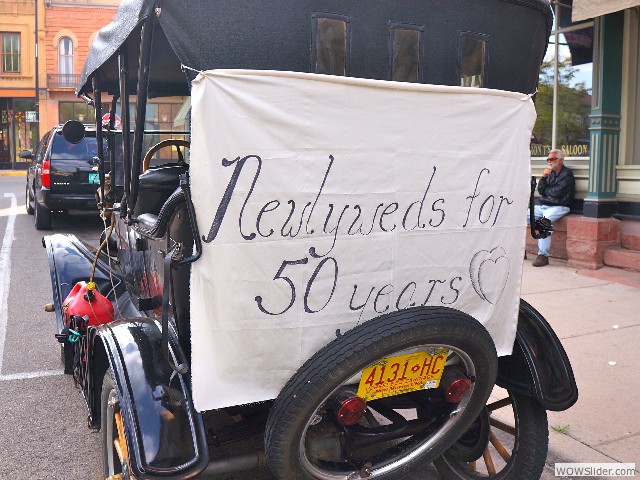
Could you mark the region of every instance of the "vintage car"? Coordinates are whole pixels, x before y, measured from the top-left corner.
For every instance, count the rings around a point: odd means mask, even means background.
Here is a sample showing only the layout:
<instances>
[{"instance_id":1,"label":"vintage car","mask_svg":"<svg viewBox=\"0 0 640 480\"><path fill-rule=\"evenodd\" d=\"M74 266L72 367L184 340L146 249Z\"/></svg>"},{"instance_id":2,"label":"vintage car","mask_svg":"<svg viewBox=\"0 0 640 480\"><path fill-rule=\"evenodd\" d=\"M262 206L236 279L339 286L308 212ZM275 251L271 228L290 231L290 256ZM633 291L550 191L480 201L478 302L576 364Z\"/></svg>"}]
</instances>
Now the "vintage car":
<instances>
[{"instance_id":1,"label":"vintage car","mask_svg":"<svg viewBox=\"0 0 640 480\"><path fill-rule=\"evenodd\" d=\"M279 479L395 479L417 474L432 461L444 478L536 479L542 474L548 446L547 410L567 410L578 398L570 363L554 331L534 308L519 298L530 187L529 146L535 114L533 97L553 18L545 0L368 1L123 0L113 21L95 36L76 94L95 106L96 118L120 116L122 125L96 123L99 169L98 207L109 222L95 254L70 234L44 237L50 265L54 308L66 372L74 376L86 400L89 427L101 430L105 478L192 478L201 475L227 475L266 466ZM157 132L144 117L157 97L183 101L184 130ZM70 121L64 137L72 143L83 141L85 127ZM123 166L117 165L115 147L106 155L101 144L121 136ZM155 154L169 148L176 161L153 165ZM259 449L242 450L243 441L257 436ZM150 134L161 141L147 149Z\"/></svg>"}]
</instances>

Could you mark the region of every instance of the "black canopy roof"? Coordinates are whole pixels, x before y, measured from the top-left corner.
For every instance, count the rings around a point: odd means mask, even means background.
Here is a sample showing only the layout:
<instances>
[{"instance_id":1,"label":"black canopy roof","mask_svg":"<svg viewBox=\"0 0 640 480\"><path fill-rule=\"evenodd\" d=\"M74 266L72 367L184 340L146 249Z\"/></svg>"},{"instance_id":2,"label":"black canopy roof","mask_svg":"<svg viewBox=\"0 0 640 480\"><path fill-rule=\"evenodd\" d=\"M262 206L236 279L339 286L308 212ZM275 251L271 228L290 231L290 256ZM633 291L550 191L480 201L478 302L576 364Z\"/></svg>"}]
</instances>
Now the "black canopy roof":
<instances>
[{"instance_id":1,"label":"black canopy roof","mask_svg":"<svg viewBox=\"0 0 640 480\"><path fill-rule=\"evenodd\" d=\"M488 41L487 87L526 93L535 91L539 67L543 58L552 24L551 12L547 0L219 0L123 0L113 20L96 35L75 92L79 95L92 92L92 77L96 77L99 89L112 94L118 91L118 51L122 48L129 52L129 81L131 93L136 90L141 24L150 16L155 17L149 87L149 97L189 95L189 82L195 75L194 71L224 68L261 69L313 72L311 61L312 21L313 16L338 16L348 21L351 29L349 75L364 78L389 79L389 26L395 23L421 27L424 40L424 83L460 85L459 38L463 32L480 35Z\"/></svg>"}]
</instances>

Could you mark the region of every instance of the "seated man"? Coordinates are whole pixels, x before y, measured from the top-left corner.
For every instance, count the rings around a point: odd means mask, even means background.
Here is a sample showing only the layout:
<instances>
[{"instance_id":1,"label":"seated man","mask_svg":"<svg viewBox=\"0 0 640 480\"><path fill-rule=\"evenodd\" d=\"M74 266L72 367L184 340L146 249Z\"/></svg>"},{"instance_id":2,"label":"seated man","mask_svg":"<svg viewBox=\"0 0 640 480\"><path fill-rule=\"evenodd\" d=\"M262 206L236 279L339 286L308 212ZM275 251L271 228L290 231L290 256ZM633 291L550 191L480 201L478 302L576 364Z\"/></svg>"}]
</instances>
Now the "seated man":
<instances>
[{"instance_id":1,"label":"seated man","mask_svg":"<svg viewBox=\"0 0 640 480\"><path fill-rule=\"evenodd\" d=\"M534 216L536 220L544 216L552 222L569 213L571 204L575 191L575 181L572 170L563 165L564 156L561 150L555 149L550 151L547 160L548 166L544 171L542 177L538 182L539 204L534 206ZM545 238L538 239L538 255L532 264L535 267L547 266L549 262L548 257L551 244L551 236ZM529 212L527 212L527 223L529 223Z\"/></svg>"}]
</instances>

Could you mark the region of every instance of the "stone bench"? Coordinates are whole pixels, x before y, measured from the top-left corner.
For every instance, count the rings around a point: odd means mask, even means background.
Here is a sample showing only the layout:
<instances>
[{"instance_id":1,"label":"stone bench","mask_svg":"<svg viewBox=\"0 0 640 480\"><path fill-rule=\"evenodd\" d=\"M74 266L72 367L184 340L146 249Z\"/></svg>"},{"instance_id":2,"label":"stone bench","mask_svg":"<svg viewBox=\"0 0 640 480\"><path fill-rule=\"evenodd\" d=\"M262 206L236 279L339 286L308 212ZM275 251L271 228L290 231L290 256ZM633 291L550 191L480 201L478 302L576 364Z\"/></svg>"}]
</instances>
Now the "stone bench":
<instances>
[{"instance_id":1,"label":"stone bench","mask_svg":"<svg viewBox=\"0 0 640 480\"><path fill-rule=\"evenodd\" d=\"M567 260L567 265L574 268L597 269L606 264L612 266L635 270L640 270L640 251L633 249L638 241L637 232L632 232L621 235L621 221L613 218L586 218L579 214L570 214L554 222L554 232L551 239L550 257L562 260ZM527 227L526 240L526 253L537 256L537 240L532 238Z\"/></svg>"}]
</instances>

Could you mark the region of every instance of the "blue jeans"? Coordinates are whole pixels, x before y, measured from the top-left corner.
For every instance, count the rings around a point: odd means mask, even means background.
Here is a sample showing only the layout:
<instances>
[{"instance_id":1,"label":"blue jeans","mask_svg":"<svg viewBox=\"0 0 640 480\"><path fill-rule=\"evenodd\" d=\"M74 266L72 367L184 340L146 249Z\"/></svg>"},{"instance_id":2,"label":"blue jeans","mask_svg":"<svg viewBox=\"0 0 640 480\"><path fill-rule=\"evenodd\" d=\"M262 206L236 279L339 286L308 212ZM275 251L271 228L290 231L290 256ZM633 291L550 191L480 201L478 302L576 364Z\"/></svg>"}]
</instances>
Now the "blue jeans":
<instances>
[{"instance_id":1,"label":"blue jeans","mask_svg":"<svg viewBox=\"0 0 640 480\"><path fill-rule=\"evenodd\" d=\"M534 218L537 220L544 216L552 222L552 223L569 213L571 208L562 206L534 205ZM538 255L543 255L548 257L551 244L551 236L538 240ZM530 224L529 210L527 210L527 225Z\"/></svg>"}]
</instances>

